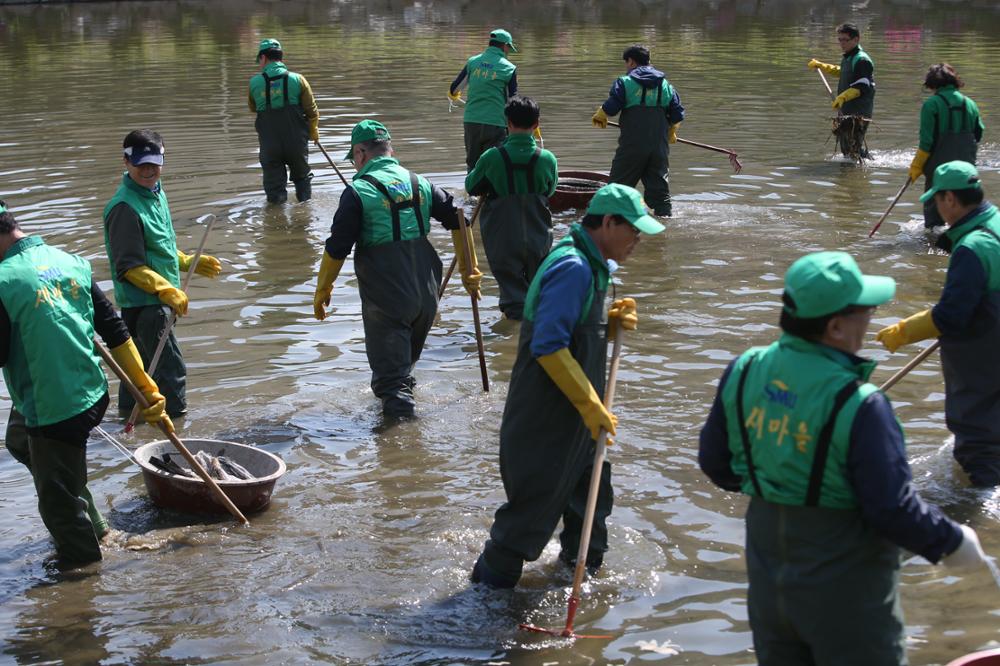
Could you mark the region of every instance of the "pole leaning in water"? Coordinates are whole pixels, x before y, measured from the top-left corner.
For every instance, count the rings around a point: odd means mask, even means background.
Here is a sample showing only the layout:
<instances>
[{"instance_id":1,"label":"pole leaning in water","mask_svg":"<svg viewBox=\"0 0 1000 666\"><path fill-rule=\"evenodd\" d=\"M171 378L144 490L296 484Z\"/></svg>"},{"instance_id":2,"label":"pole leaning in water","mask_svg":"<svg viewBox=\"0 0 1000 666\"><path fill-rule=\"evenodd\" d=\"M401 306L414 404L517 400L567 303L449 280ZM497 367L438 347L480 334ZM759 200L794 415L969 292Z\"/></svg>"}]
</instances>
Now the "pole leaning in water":
<instances>
[{"instance_id":1,"label":"pole leaning in water","mask_svg":"<svg viewBox=\"0 0 1000 666\"><path fill-rule=\"evenodd\" d=\"M584 515L571 595L568 602L566 624L562 631L547 629L529 624L520 624L519 629L544 633L569 638L590 638L611 639L610 635L587 635L575 633L573 624L580 601L580 593L586 566L586 562L600 485L600 480L606 452L607 430L601 429L596 444L586 506ZM605 391L604 405L609 411L613 408L619 363L621 354L623 328L620 324L615 327L616 331L611 361Z\"/></svg>"},{"instance_id":2,"label":"pole leaning in water","mask_svg":"<svg viewBox=\"0 0 1000 666\"><path fill-rule=\"evenodd\" d=\"M335 163L331 158L325 149L322 145L318 139L315 143L320 150L326 158L329 163L334 169L341 180L345 187L348 187L348 183L346 179Z\"/></svg>"},{"instance_id":3,"label":"pole leaning in water","mask_svg":"<svg viewBox=\"0 0 1000 666\"><path fill-rule=\"evenodd\" d=\"M438 297L439 299L443 297L444 292L457 264L458 257L457 253L453 258L439 288ZM474 209L470 224L470 228L475 224L485 200L485 196L481 196Z\"/></svg>"},{"instance_id":4,"label":"pole leaning in water","mask_svg":"<svg viewBox=\"0 0 1000 666\"><path fill-rule=\"evenodd\" d=\"M470 294L472 307L482 383L484 392L489 392L489 382L486 364L484 347L477 298L475 294ZM471 245L473 241L471 226L465 225L464 211L459 206L457 213L460 226L463 231L463 251L465 258L465 265L471 269L472 261Z\"/></svg>"},{"instance_id":5,"label":"pole leaning in water","mask_svg":"<svg viewBox=\"0 0 1000 666\"><path fill-rule=\"evenodd\" d=\"M677 142L728 155L730 163L733 168L735 173L740 173L742 169L742 164L738 158L738 153L730 149L723 148L678 137ZM620 128L620 124L612 121L608 121L608 125Z\"/></svg>"},{"instance_id":6,"label":"pole leaning in water","mask_svg":"<svg viewBox=\"0 0 1000 666\"><path fill-rule=\"evenodd\" d=\"M878 221L870 231L867 237L870 239L875 234L908 187L913 182L907 175L907 180L899 190L886 210Z\"/></svg>"},{"instance_id":7,"label":"pole leaning in water","mask_svg":"<svg viewBox=\"0 0 1000 666\"><path fill-rule=\"evenodd\" d=\"M909 362L903 368L898 371L878 388L881 392L885 392L893 386L901 379L929 356L940 347L940 339L936 339L933 343L918 354Z\"/></svg>"},{"instance_id":8,"label":"pole leaning in water","mask_svg":"<svg viewBox=\"0 0 1000 666\"><path fill-rule=\"evenodd\" d=\"M151 378L156 369L167 341L178 318L177 313L172 311L170 318L161 333L157 346L151 359L147 371ZM192 276L201 257L209 234L216 219L215 214L210 214L207 219L205 233L192 259L182 285L182 291L187 292ZM137 402L129 416L124 428L126 434L133 430L139 413L139 406Z\"/></svg>"},{"instance_id":9,"label":"pole leaning in water","mask_svg":"<svg viewBox=\"0 0 1000 666\"><path fill-rule=\"evenodd\" d=\"M194 457L180 439L164 425L161 420L160 427L169 440L187 461L190 466L209 487L221 504L244 526L248 526L249 522L216 482ZM137 405L144 409L151 405L102 344L95 339L94 344L97 351L107 365L119 379L136 401Z\"/></svg>"}]
</instances>

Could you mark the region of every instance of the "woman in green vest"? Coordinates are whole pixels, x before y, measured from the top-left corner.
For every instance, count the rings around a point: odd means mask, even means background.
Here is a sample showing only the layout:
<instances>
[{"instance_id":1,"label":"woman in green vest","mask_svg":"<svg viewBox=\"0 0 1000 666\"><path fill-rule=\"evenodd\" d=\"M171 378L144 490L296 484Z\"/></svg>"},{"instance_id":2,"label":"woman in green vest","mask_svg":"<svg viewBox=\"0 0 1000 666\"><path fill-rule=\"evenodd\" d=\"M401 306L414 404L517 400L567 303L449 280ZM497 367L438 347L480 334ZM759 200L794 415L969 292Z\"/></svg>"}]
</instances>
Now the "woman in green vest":
<instances>
[{"instance_id":1,"label":"woman in green vest","mask_svg":"<svg viewBox=\"0 0 1000 666\"><path fill-rule=\"evenodd\" d=\"M941 338L941 363L945 384L945 411L947 427L955 436L954 455L975 487L1000 486L1000 211L986 200L976 168L962 159L939 165L934 174L934 186L920 197L925 202L933 200L937 211L948 227L938 240L938 247L950 253L944 287L937 304L880 331L877 338L893 353L903 345L931 338Z\"/></svg>"},{"instance_id":2,"label":"woman in green vest","mask_svg":"<svg viewBox=\"0 0 1000 666\"><path fill-rule=\"evenodd\" d=\"M108 385L94 349L94 332L99 333L114 357L152 405L142 413L149 423L164 422L172 432L173 427L165 413L165 400L145 369L125 326L93 278L89 261L47 246L41 237L25 235L4 203L0 201L0 367L13 404L4 438L7 450L31 472L38 498L38 510L56 545L61 564L79 564L102 559L99 541L110 529L87 488L86 445L90 431L100 423L109 403Z\"/></svg>"},{"instance_id":3,"label":"woman in green vest","mask_svg":"<svg viewBox=\"0 0 1000 666\"><path fill-rule=\"evenodd\" d=\"M742 353L723 373L712 408L700 437L699 466L715 484L730 492L743 492L751 497L746 515L746 556L749 582L748 608L756 659L763 666L818 663L849 666L860 664L897 665L906 663L904 627L898 589L901 546L932 561L955 566L980 566L984 558L975 530L950 520L939 508L923 501L912 486L902 430L886 397L868 380L876 363L857 357L876 306L893 298L896 283L890 278L863 275L852 258L844 252L819 252L801 257L787 270L780 323L783 333L777 342Z\"/></svg>"},{"instance_id":4,"label":"woman in green vest","mask_svg":"<svg viewBox=\"0 0 1000 666\"><path fill-rule=\"evenodd\" d=\"M179 316L187 314L188 297L180 288L180 272L189 270L193 257L178 250L168 202L160 180L165 151L161 135L151 129L130 131L123 143L125 172L115 194L104 208L105 246L110 263L116 302L145 363L150 363L169 319L165 305ZM167 411L172 417L186 413L186 365L172 329L153 374L167 399ZM216 278L221 273L221 263L214 257L202 253L195 269L199 275ZM123 386L119 388L119 410L131 411L135 401Z\"/></svg>"},{"instance_id":5,"label":"woman in green vest","mask_svg":"<svg viewBox=\"0 0 1000 666\"><path fill-rule=\"evenodd\" d=\"M952 66L945 62L930 66L923 85L932 93L923 103L920 114L920 127L918 149L909 168L910 181L915 182L922 174L925 178L925 192L933 188L933 173L939 165L955 160L962 160L974 165L976 161L978 144L981 140L985 129L976 103L958 91L965 85ZM930 197L924 203L924 226L928 229L946 224L937 211L934 198Z\"/></svg>"}]
</instances>

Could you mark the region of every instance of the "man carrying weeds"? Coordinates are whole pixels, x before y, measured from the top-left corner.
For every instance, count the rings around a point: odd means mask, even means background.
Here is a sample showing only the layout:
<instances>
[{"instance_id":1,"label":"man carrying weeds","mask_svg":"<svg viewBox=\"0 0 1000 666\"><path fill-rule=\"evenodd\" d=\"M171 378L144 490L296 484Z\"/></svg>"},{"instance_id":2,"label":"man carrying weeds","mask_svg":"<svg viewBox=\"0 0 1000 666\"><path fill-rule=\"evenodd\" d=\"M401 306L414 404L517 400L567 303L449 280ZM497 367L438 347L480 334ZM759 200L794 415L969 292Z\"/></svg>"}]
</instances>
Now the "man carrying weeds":
<instances>
[{"instance_id":1,"label":"man carrying weeds","mask_svg":"<svg viewBox=\"0 0 1000 666\"><path fill-rule=\"evenodd\" d=\"M846 157L868 159L870 155L865 147L865 135L873 114L875 90L873 59L860 47L860 32L856 24L844 23L837 27L837 41L843 53L841 65L831 65L811 58L807 66L812 69L819 69L826 73L839 76L836 96L831 106L838 111L839 124L836 131L841 151Z\"/></svg>"},{"instance_id":2,"label":"man carrying weeds","mask_svg":"<svg viewBox=\"0 0 1000 666\"><path fill-rule=\"evenodd\" d=\"M528 290L518 348L500 430L500 472L508 500L497 510L488 540L472 572L471 581L499 588L513 588L520 578L524 561L536 561L562 518L560 561L575 567L596 441L602 427L613 436L617 420L603 405L609 330L619 325L632 331L638 325L634 299L616 300L605 318L605 296L613 267L627 259L638 244L640 233L657 234L665 227L648 215L638 192L630 187L611 183L593 196L585 216L544 259ZM593 572L600 568L608 546L606 520L612 509L611 465L604 461L586 566Z\"/></svg>"}]
</instances>

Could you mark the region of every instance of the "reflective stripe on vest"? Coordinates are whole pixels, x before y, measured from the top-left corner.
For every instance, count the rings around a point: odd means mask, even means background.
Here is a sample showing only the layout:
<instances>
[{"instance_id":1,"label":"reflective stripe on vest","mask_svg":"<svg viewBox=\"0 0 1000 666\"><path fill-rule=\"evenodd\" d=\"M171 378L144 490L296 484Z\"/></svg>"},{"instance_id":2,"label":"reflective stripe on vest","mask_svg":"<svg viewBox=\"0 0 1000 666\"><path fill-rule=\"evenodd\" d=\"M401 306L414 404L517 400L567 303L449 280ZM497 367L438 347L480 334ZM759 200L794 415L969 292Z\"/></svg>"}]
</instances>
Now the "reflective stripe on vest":
<instances>
[{"instance_id":1,"label":"reflective stripe on vest","mask_svg":"<svg viewBox=\"0 0 1000 666\"><path fill-rule=\"evenodd\" d=\"M499 146L498 151L504 162L508 183L508 190L509 194L516 194L514 175L515 170L526 171L527 187L527 193L534 194L536 193L534 178L535 166L541 153L541 149L536 146L534 153L529 159L527 163L521 163L517 164L513 163L508 152L504 146Z\"/></svg>"},{"instance_id":2,"label":"reflective stripe on vest","mask_svg":"<svg viewBox=\"0 0 1000 666\"><path fill-rule=\"evenodd\" d=\"M408 172L411 188L411 199L400 202L395 201L385 185L369 174L362 175L361 179L367 182L377 189L388 201L392 217L393 235L393 241L401 241L401 235L400 210L412 208L416 217L421 236L426 235L429 231L426 227L421 208L421 202L419 184L416 175L412 172Z\"/></svg>"}]
</instances>

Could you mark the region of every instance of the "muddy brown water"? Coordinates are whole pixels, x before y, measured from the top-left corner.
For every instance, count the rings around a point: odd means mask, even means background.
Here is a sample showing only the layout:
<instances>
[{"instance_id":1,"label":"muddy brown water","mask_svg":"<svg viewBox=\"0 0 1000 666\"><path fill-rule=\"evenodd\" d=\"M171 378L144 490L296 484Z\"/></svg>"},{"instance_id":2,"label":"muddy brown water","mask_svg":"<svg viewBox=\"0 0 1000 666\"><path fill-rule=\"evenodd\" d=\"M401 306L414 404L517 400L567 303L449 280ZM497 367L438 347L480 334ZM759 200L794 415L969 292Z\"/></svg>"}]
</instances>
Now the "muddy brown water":
<instances>
[{"instance_id":1,"label":"muddy brown water","mask_svg":"<svg viewBox=\"0 0 1000 666\"><path fill-rule=\"evenodd\" d=\"M269 508L246 529L161 511L150 504L137 469L103 441L92 439L88 452L92 492L117 531L103 563L61 577L44 564L53 548L37 514L30 476L4 452L0 463L0 655L17 663L278 663L753 664L746 613L742 498L713 488L696 468L697 435L722 370L735 353L775 338L783 272L807 250L846 249L868 270L898 279L898 299L878 311L872 329L929 305L939 294L947 258L928 251L915 190L907 193L874 240L863 238L902 183L915 146L923 73L931 62L953 62L981 107L988 130L980 152L985 189L1000 194L996 109L1000 106L1000 15L994 2L815 2L719 0L711 2L271 2L211 2L101 3L0 7L0 51L8 76L0 107L0 190L28 231L90 259L104 287L110 287L100 215L121 174L120 141L128 130L147 125L163 133L168 151L163 178L182 248L194 250L208 212L220 217L207 246L225 265L218 282L194 278L190 314L177 329L189 365L189 412L182 435L254 443L282 457L289 466ZM419 421L384 429L369 387L356 283L349 260L333 294L334 314L322 324L312 318L311 298L319 255L343 186L318 152L312 153L315 198L305 205L265 206L246 91L260 37L281 39L291 68L308 76L321 107L321 139L333 157L344 154L353 122L371 116L389 125L401 163L459 192L464 176L460 110L449 113L445 91L451 79L497 25L514 33L520 90L541 102L544 139L564 169L607 170L617 132L590 129L589 118L622 68L623 46L642 40L679 91L688 114L680 136L738 150L745 169L736 176L724 156L680 145L671 154L675 215L663 236L645 240L616 277L618 293L639 300L640 328L626 340L616 410L622 424L612 455L616 498L606 570L586 587L577 627L612 640L569 642L517 632L518 621L561 626L571 574L556 562L553 543L512 593L470 588L466 577L503 495L497 468L497 435L518 332L498 318L495 283L485 279L483 310L492 393L481 392L471 313L457 280L448 291L417 372ZM911 664L936 664L1000 641L1000 595L986 570L958 576L908 557L902 587ZM923 493L978 529L987 552L1000 553L1000 494L970 490L950 459L939 364L934 356L890 393L907 433L916 483ZM807 59L839 60L833 26L854 19L876 64L876 113L869 139L876 158L863 169L831 159L829 99ZM885 379L917 350L891 356L871 341L864 352L882 363L874 378ZM448 261L449 236L438 226L431 239ZM143 426L124 440L134 447L155 437ZM0 387L0 421L11 405ZM558 233L574 218L559 216Z\"/></svg>"}]
</instances>

